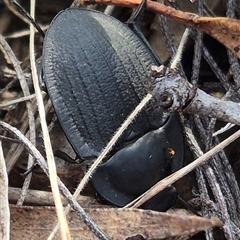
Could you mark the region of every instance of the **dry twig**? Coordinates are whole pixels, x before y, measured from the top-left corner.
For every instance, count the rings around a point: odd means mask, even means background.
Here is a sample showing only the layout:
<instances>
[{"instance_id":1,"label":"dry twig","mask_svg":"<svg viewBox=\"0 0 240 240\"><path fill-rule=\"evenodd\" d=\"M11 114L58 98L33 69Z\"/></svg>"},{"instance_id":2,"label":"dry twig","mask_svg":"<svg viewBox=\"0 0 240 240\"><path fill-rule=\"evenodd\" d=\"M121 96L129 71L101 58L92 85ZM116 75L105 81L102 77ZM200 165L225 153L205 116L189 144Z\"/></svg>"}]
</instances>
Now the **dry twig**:
<instances>
[{"instance_id":1,"label":"dry twig","mask_svg":"<svg viewBox=\"0 0 240 240\"><path fill-rule=\"evenodd\" d=\"M150 82L150 91L157 100L159 104L159 106L171 112L184 112L184 113L201 115L209 117L216 118L223 121L228 122L235 124L240 125L240 104L234 102L228 101L224 101L213 97L207 94L203 91L199 89L195 89L187 80L182 77L175 71L170 69L163 66L157 67L153 65L152 70L153 77Z\"/></svg>"},{"instance_id":2,"label":"dry twig","mask_svg":"<svg viewBox=\"0 0 240 240\"><path fill-rule=\"evenodd\" d=\"M10 238L10 213L8 199L8 178L6 168L5 161L2 148L2 143L0 140L0 239L5 240L9 240Z\"/></svg>"},{"instance_id":3,"label":"dry twig","mask_svg":"<svg viewBox=\"0 0 240 240\"><path fill-rule=\"evenodd\" d=\"M23 92L25 97L30 96L30 92L24 75L22 70L17 60L15 55L8 44L2 36L0 36L0 40L1 48L8 57L14 67L15 70L21 86ZM29 125L30 137L31 142L35 145L36 141L35 126L35 121L33 107L32 103L29 101L27 101L26 104L28 115L28 120ZM25 183L26 187L23 188L23 192L20 199L21 199L19 203L20 204L24 201L24 197L26 192L26 188L27 188L30 182L31 178L31 174L26 178ZM33 164L32 155L29 155L28 162L29 169ZM10 160L9 165L11 162L12 166L17 162L15 161L11 161ZM27 121L26 124L27 126Z\"/></svg>"},{"instance_id":4,"label":"dry twig","mask_svg":"<svg viewBox=\"0 0 240 240\"><path fill-rule=\"evenodd\" d=\"M183 12L156 2L148 0L146 4L146 9L153 12L161 14L183 24L201 31L215 38L229 49L239 58L240 56L240 51L239 38L240 34L239 20L217 17L213 18L207 17L201 17L196 14L185 12ZM119 0L80 0L81 4L91 4L95 3L98 4L108 4L129 7L134 7L138 6L141 2L141 0L123 0L125 1Z\"/></svg>"},{"instance_id":5,"label":"dry twig","mask_svg":"<svg viewBox=\"0 0 240 240\"><path fill-rule=\"evenodd\" d=\"M43 101L38 79L36 67L35 63L34 46L34 37L35 29L32 24L30 27L30 46L29 44L30 52L30 59L32 72L33 82L34 87L39 110L39 113L43 135L45 149L47 157L47 161L49 169L49 177L55 203L56 209L57 214L60 226L61 236L62 239L71 239L67 221L62 204L58 186L57 181L57 176L55 163L52 149L50 139L46 122L46 118L45 114ZM31 14L34 19L35 13L35 1L33 0L31 2Z\"/></svg>"}]
</instances>

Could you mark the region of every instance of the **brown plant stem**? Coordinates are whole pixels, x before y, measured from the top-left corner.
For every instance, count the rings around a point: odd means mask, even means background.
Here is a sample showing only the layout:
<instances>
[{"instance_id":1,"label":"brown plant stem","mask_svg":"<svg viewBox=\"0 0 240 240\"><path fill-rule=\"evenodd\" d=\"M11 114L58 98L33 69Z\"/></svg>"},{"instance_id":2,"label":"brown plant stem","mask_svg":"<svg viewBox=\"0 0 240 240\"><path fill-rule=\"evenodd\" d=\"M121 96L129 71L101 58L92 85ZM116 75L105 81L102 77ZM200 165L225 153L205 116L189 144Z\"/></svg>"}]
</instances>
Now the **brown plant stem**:
<instances>
[{"instance_id":1,"label":"brown plant stem","mask_svg":"<svg viewBox=\"0 0 240 240\"><path fill-rule=\"evenodd\" d=\"M148 0L146 4L146 9L149 11L161 14L169 18L178 22L194 28L203 32L218 40L218 41L224 45L229 49L240 59L240 21L235 19L228 18L222 17L200 17L199 15L187 12L183 12L156 2ZM131 8L136 7L141 3L141 0L80 0L81 4L105 4L123 6Z\"/></svg>"}]
</instances>

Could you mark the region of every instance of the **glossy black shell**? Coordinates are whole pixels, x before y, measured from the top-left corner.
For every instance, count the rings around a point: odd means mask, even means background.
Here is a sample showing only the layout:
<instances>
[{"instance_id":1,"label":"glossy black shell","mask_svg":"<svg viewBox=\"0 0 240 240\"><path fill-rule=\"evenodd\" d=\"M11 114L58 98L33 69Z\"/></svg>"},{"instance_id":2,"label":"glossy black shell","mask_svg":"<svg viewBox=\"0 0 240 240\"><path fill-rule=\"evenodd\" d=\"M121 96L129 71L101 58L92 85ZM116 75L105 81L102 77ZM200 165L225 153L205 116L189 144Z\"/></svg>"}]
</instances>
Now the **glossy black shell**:
<instances>
[{"instance_id":1,"label":"glossy black shell","mask_svg":"<svg viewBox=\"0 0 240 240\"><path fill-rule=\"evenodd\" d=\"M150 131L133 143L120 150L115 154L106 162L100 165L93 174L91 181L99 195L109 202L121 208L138 197L159 181L178 169L182 166L183 158L183 137L180 122L172 115L165 124L156 130ZM178 195L176 189L171 187L160 193L146 203L143 207L159 211L165 211L171 207L175 202ZM172 150L174 153L170 154Z\"/></svg>"},{"instance_id":2,"label":"glossy black shell","mask_svg":"<svg viewBox=\"0 0 240 240\"><path fill-rule=\"evenodd\" d=\"M100 151L104 148L114 133L147 93L147 82L150 76L150 66L157 64L155 58L146 46L127 26L115 19L102 13L91 10L81 9L67 9L56 16L52 22L48 30L44 41L42 65L44 78L49 94L61 125L69 141L78 155L83 158L88 158L94 156L98 156ZM117 145L121 147L122 143L128 141L132 136L136 136L140 137L150 130L156 129L164 123L169 116L163 113L153 100L141 113L125 132Z\"/></svg>"}]
</instances>

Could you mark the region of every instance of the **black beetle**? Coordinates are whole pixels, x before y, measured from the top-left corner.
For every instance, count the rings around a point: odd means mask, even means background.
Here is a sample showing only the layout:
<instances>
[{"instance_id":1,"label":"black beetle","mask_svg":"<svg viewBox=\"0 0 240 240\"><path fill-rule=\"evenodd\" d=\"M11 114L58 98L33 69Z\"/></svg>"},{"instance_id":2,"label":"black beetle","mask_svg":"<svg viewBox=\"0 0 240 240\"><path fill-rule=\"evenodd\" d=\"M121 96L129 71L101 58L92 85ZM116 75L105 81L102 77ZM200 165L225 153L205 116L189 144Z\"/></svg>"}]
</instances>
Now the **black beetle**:
<instances>
[{"instance_id":1,"label":"black beetle","mask_svg":"<svg viewBox=\"0 0 240 240\"><path fill-rule=\"evenodd\" d=\"M68 9L59 13L52 22L46 34L43 47L42 66L44 81L61 125L68 139L78 156L84 159L96 158L115 132L140 101L147 93L147 82L150 76L150 66L158 63L150 48L137 35L121 22L100 12L84 9ZM122 206L149 188L159 180L182 167L183 159L183 138L181 128L176 118L162 111L153 100L130 125L116 144L112 154L116 153L109 161L98 168L92 178L92 182L99 194L112 203ZM176 192L174 188L170 188L154 198L156 199L146 207L158 210L165 210L171 206L176 198ZM110 171L116 172L118 168L127 169L128 174L107 176L106 173ZM154 152L148 153L144 160L138 146L141 141L140 150L147 152L149 148L153 151L160 149L160 156ZM136 149L128 156L135 159L126 160L128 149ZM113 198L105 195L107 187ZM139 177L143 179L138 183L129 181L137 181ZM126 190L126 185L135 185ZM163 201L170 197L174 201ZM154 175L153 179L146 176L150 174ZM130 194L127 200L122 196ZM125 156L123 161L119 158L123 155ZM145 140L153 146L145 144ZM114 178L115 183L110 185ZM169 155L172 150L174 155ZM146 163L146 158L151 160Z\"/></svg>"},{"instance_id":2,"label":"black beetle","mask_svg":"<svg viewBox=\"0 0 240 240\"><path fill-rule=\"evenodd\" d=\"M151 186L168 175L172 172L173 162L180 159L179 152L181 152L182 145L177 143L180 140L175 138L181 136L181 129L177 120L174 116L171 116L163 126L147 133L142 137L138 139L133 143L120 150L105 163L99 166L92 178L92 183L102 197L120 207L122 207L132 201L144 192ZM143 207L163 211L167 210L175 202L177 195L175 189L170 187L160 194L145 203Z\"/></svg>"}]
</instances>

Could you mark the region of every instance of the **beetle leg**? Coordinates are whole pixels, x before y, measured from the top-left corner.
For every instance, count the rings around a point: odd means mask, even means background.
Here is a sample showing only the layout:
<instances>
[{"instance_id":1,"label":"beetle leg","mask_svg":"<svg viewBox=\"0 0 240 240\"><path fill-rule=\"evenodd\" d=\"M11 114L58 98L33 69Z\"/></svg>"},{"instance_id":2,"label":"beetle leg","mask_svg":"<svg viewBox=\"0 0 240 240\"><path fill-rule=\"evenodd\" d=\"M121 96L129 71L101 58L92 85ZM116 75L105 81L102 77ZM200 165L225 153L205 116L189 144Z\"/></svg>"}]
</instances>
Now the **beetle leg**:
<instances>
[{"instance_id":1,"label":"beetle leg","mask_svg":"<svg viewBox=\"0 0 240 240\"><path fill-rule=\"evenodd\" d=\"M84 160L79 157L78 158L77 154L75 158L70 157L69 155L64 152L60 150L56 150L54 154L54 156L59 158L69 163L75 164L78 163L78 164L83 162Z\"/></svg>"},{"instance_id":2,"label":"beetle leg","mask_svg":"<svg viewBox=\"0 0 240 240\"><path fill-rule=\"evenodd\" d=\"M146 5L147 0L142 0L142 2L141 3L133 13L131 17L128 19L127 24L130 29L138 36L145 45L155 60L159 65L159 66L163 64L162 63L161 61L146 39L140 29L138 25L137 27L137 22L139 22L139 18L141 17Z\"/></svg>"},{"instance_id":3,"label":"beetle leg","mask_svg":"<svg viewBox=\"0 0 240 240\"><path fill-rule=\"evenodd\" d=\"M33 172L34 169L40 166L36 163L34 163L34 165L21 174L23 177L27 177L28 174L32 172Z\"/></svg>"},{"instance_id":4,"label":"beetle leg","mask_svg":"<svg viewBox=\"0 0 240 240\"><path fill-rule=\"evenodd\" d=\"M12 3L13 4L21 11L24 15L33 25L42 36L44 39L45 35L45 34L39 25L31 16L17 1L13 0Z\"/></svg>"},{"instance_id":5,"label":"beetle leg","mask_svg":"<svg viewBox=\"0 0 240 240\"><path fill-rule=\"evenodd\" d=\"M127 23L127 24L131 29L131 25L133 25L135 21L136 22L137 22L139 17L140 17L143 12L145 9L147 0L142 0L141 4L140 4L132 14L128 20Z\"/></svg>"}]
</instances>

